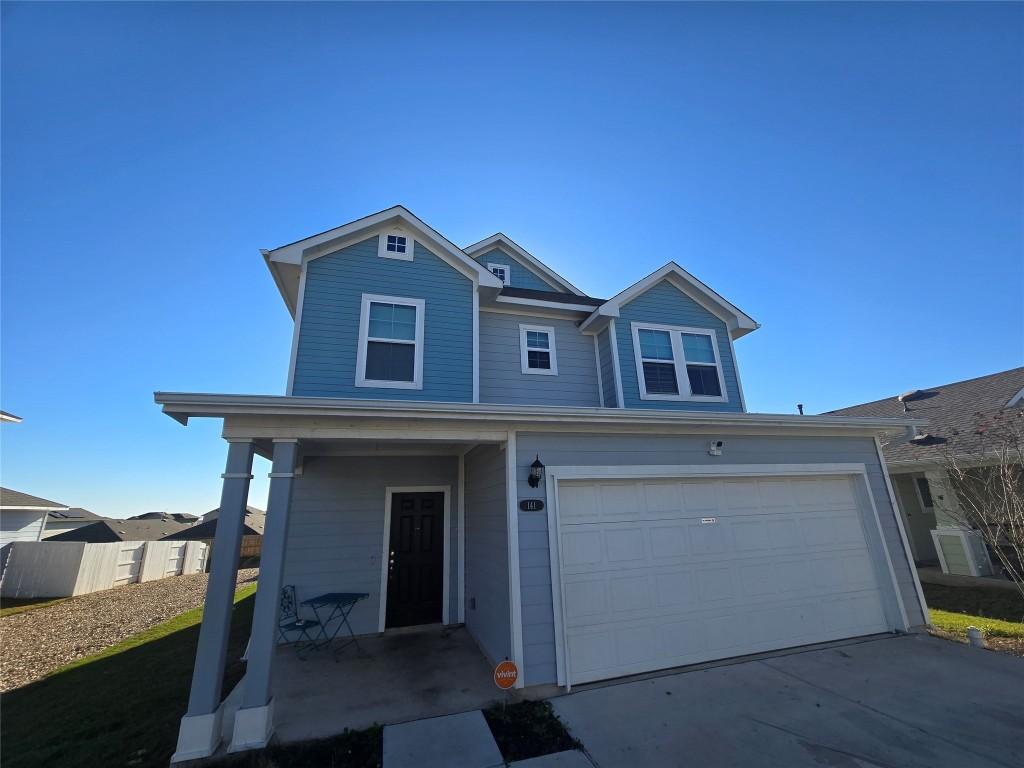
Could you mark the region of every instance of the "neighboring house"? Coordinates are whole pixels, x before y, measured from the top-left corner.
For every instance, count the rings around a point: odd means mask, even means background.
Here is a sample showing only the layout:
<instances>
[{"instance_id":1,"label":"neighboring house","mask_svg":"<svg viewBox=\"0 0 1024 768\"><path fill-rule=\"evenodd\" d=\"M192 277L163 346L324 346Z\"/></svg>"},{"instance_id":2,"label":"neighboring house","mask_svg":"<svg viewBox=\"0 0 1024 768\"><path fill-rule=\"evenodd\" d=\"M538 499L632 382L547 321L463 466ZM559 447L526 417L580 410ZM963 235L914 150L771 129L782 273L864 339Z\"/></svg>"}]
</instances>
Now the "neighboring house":
<instances>
[{"instance_id":1,"label":"neighboring house","mask_svg":"<svg viewBox=\"0 0 1024 768\"><path fill-rule=\"evenodd\" d=\"M188 525L193 525L201 519L197 516L189 513L148 512L129 517L128 520L169 520Z\"/></svg>"},{"instance_id":2,"label":"neighboring house","mask_svg":"<svg viewBox=\"0 0 1024 768\"><path fill-rule=\"evenodd\" d=\"M248 558L259 557L262 547L265 519L265 511L252 506L246 506L243 524L242 540L239 552L241 558ZM215 508L201 517L199 522L184 530L168 535L165 540L180 540L203 541L211 546L209 560L212 556L212 546L216 533L219 508Z\"/></svg>"},{"instance_id":3,"label":"neighboring house","mask_svg":"<svg viewBox=\"0 0 1024 768\"><path fill-rule=\"evenodd\" d=\"M977 456L975 430L987 419L1000 412L1024 407L1024 366L990 375L930 388L828 412L832 415L878 417L917 417L929 420L914 439L904 436L886 442L883 449L916 562L920 565L940 564L944 572L958 575L985 576L993 573L992 563L980 535L961 526L956 494L948 486L944 465L954 444L967 455L956 454L961 462Z\"/></svg>"},{"instance_id":4,"label":"neighboring house","mask_svg":"<svg viewBox=\"0 0 1024 768\"><path fill-rule=\"evenodd\" d=\"M38 541L43 538L47 523L47 518L50 513L66 512L70 509L66 505L7 488L0 488L0 570L6 561L5 548L11 543L17 541Z\"/></svg>"},{"instance_id":5,"label":"neighboring house","mask_svg":"<svg viewBox=\"0 0 1024 768\"><path fill-rule=\"evenodd\" d=\"M42 536L43 539L48 539L58 535L93 523L101 519L101 517L84 508L70 508L62 511L53 511L49 513Z\"/></svg>"},{"instance_id":6,"label":"neighboring house","mask_svg":"<svg viewBox=\"0 0 1024 768\"><path fill-rule=\"evenodd\" d=\"M48 541L69 541L95 543L126 541L155 541L186 529L191 526L167 519L147 520L100 519L86 525L49 538Z\"/></svg>"},{"instance_id":7,"label":"neighboring house","mask_svg":"<svg viewBox=\"0 0 1024 768\"><path fill-rule=\"evenodd\" d=\"M878 434L904 434L915 422L902 418L747 413L734 342L760 327L751 317L672 261L609 299L590 297L501 233L461 249L400 205L262 254L295 323L285 395L156 393L165 413L182 423L201 417L221 419L228 450L215 546L238 549L254 453L273 459L267 514L247 669L230 733L234 750L265 745L288 702L274 702L272 679L280 589L294 584L300 599L328 592L368 592L350 615L356 633L386 632L405 626L464 624L490 662L512 659L521 671L516 686L570 685L810 643L921 627L928 619L878 445ZM223 666L235 578L232 558L214 558L188 710L182 721L175 761L207 756L220 744ZM767 294L765 304L796 300Z\"/></svg>"}]
</instances>

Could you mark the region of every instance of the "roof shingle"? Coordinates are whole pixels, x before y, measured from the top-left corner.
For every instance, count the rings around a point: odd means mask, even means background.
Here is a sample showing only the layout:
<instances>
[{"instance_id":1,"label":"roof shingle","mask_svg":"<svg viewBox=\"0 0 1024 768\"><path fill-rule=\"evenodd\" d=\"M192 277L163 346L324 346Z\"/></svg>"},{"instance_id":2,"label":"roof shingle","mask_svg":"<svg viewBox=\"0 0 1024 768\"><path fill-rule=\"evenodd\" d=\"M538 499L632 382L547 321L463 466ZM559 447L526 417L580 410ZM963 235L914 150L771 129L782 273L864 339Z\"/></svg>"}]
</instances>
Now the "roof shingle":
<instances>
[{"instance_id":1,"label":"roof shingle","mask_svg":"<svg viewBox=\"0 0 1024 768\"><path fill-rule=\"evenodd\" d=\"M932 463L940 460L948 449L947 441L956 437L959 452L969 452L982 441L974 433L980 423L1003 411L1011 400L1024 388L1024 366L968 380L919 390L920 395L901 403L897 396L827 412L828 415L886 417L914 417L927 418L930 424L921 431L942 439L929 445L917 445L904 441L894 442L883 447L888 462L911 462ZM1021 407L1024 403L1016 403L1015 407Z\"/></svg>"}]
</instances>

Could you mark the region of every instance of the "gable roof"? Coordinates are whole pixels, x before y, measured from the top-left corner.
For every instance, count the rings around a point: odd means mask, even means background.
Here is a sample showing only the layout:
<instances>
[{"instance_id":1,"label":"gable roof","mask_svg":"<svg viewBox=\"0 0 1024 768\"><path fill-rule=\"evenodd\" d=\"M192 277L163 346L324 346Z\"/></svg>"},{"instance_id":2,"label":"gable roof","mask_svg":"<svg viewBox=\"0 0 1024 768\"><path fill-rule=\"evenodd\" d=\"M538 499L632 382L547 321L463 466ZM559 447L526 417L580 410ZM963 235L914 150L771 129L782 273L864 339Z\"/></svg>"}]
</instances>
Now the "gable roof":
<instances>
[{"instance_id":1,"label":"gable roof","mask_svg":"<svg viewBox=\"0 0 1024 768\"><path fill-rule=\"evenodd\" d=\"M173 533L165 537L166 540L201 540L214 538L217 526L219 509L215 509L203 517L203 522L178 532ZM265 511L247 505L243 523L243 535L263 535L265 523Z\"/></svg>"},{"instance_id":2,"label":"gable roof","mask_svg":"<svg viewBox=\"0 0 1024 768\"><path fill-rule=\"evenodd\" d=\"M292 315L296 312L302 263L304 259L316 258L336 251L358 241L376 229L399 225L411 230L417 240L455 268L474 278L480 286L498 291L502 286L501 281L450 241L400 204L294 242L261 252Z\"/></svg>"},{"instance_id":3,"label":"gable roof","mask_svg":"<svg viewBox=\"0 0 1024 768\"><path fill-rule=\"evenodd\" d=\"M214 520L218 517L220 509L219 507L211 510L200 517L200 522L205 523ZM264 510L251 505L246 505L246 516L265 516L265 512Z\"/></svg>"},{"instance_id":4,"label":"gable roof","mask_svg":"<svg viewBox=\"0 0 1024 768\"><path fill-rule=\"evenodd\" d=\"M14 414L1 410L0 411L0 421L7 422L15 423L19 423L23 421L22 418Z\"/></svg>"},{"instance_id":5,"label":"gable roof","mask_svg":"<svg viewBox=\"0 0 1024 768\"><path fill-rule=\"evenodd\" d=\"M895 463L934 463L940 460L948 449L947 441L954 436L966 453L980 445L981 439L975 433L979 423L1007 409L1024 407L1024 402L1017 398L1024 387L1024 366L984 376L906 393L904 403L896 396L831 411L827 415L883 417L908 417L927 418L930 424L918 431L939 438L942 442L920 445L905 441L894 441L884 446L883 451L887 461Z\"/></svg>"},{"instance_id":6,"label":"gable roof","mask_svg":"<svg viewBox=\"0 0 1024 768\"><path fill-rule=\"evenodd\" d=\"M7 488L0 488L0 509L17 509L47 511L63 511L68 509L67 505Z\"/></svg>"},{"instance_id":7,"label":"gable roof","mask_svg":"<svg viewBox=\"0 0 1024 768\"><path fill-rule=\"evenodd\" d=\"M47 541L72 541L94 543L125 541L145 541L158 540L178 531L190 528L191 526L167 520L137 520L101 519L93 523L50 537Z\"/></svg>"},{"instance_id":8,"label":"gable roof","mask_svg":"<svg viewBox=\"0 0 1024 768\"><path fill-rule=\"evenodd\" d=\"M726 323L731 338L736 339L759 328L759 323L674 262L670 262L618 294L597 308L580 326L580 330L593 332L600 329L609 320L618 316L621 307L639 296L662 281L667 281L679 290Z\"/></svg>"},{"instance_id":9,"label":"gable roof","mask_svg":"<svg viewBox=\"0 0 1024 768\"><path fill-rule=\"evenodd\" d=\"M547 282L552 282L572 294L580 296L585 295L567 280L539 260L505 235L499 232L474 244L467 246L463 249L466 254L475 260L495 248L503 250L523 263Z\"/></svg>"}]
</instances>

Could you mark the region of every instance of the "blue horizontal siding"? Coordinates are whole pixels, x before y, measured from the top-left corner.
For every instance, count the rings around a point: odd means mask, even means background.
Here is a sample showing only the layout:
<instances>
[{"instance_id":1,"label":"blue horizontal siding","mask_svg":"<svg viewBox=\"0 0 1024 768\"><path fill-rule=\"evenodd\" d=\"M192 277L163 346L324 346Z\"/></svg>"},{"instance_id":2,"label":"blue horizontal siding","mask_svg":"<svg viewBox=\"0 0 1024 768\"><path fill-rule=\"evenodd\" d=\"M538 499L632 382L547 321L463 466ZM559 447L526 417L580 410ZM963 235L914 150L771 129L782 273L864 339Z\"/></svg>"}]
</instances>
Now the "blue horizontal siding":
<instances>
[{"instance_id":1,"label":"blue horizontal siding","mask_svg":"<svg viewBox=\"0 0 1024 768\"><path fill-rule=\"evenodd\" d=\"M377 257L378 240L377 236L308 262L292 394L303 396L472 402L473 382L473 282L417 242L412 262ZM355 387L356 361L362 293L425 299L423 370L422 390Z\"/></svg>"},{"instance_id":2,"label":"blue horizontal siding","mask_svg":"<svg viewBox=\"0 0 1024 768\"><path fill-rule=\"evenodd\" d=\"M509 284L512 287L548 291L559 291L564 289L552 285L545 281L539 274L519 260L499 249L492 249L476 259L485 267L490 263L508 265L511 273Z\"/></svg>"},{"instance_id":3,"label":"blue horizontal siding","mask_svg":"<svg viewBox=\"0 0 1024 768\"><path fill-rule=\"evenodd\" d=\"M695 301L666 281L662 281L620 308L620 317L615 323L623 390L624 406L628 408L734 412L742 412L736 370L726 324ZM709 402L641 400L634 353L631 322L645 322L715 330L724 380L724 390L728 398L728 402Z\"/></svg>"},{"instance_id":4,"label":"blue horizontal siding","mask_svg":"<svg viewBox=\"0 0 1024 768\"><path fill-rule=\"evenodd\" d=\"M592 337L580 333L575 323L569 320L506 313L480 312L480 402L594 407L599 405L595 356ZM554 327L557 375L522 374L519 324Z\"/></svg>"}]
</instances>

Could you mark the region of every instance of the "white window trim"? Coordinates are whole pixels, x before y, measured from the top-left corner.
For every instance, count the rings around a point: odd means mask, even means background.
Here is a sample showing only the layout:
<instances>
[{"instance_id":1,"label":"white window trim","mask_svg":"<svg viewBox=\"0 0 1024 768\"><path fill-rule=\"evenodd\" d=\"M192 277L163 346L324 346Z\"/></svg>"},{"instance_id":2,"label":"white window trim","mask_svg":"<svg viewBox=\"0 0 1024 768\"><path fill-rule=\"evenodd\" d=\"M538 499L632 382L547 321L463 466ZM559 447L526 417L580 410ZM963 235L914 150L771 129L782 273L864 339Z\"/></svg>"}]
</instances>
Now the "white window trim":
<instances>
[{"instance_id":1,"label":"white window trim","mask_svg":"<svg viewBox=\"0 0 1024 768\"><path fill-rule=\"evenodd\" d=\"M528 324L519 324L520 339L521 369L522 374L541 375L558 375L555 335L554 327ZM548 334L549 348L544 350L538 348L533 351L545 351L549 353L550 361L550 369L540 369L530 368L528 364L528 356L527 335L528 331L542 332Z\"/></svg>"},{"instance_id":2,"label":"white window trim","mask_svg":"<svg viewBox=\"0 0 1024 768\"><path fill-rule=\"evenodd\" d=\"M640 400L661 401L711 402L728 402L728 398L715 329L711 329L649 323L631 322L631 328ZM679 392L675 395L667 394L647 393L641 349L638 334L641 329L665 331L669 332L673 351L673 359ZM711 337L716 369L722 394L718 396L692 394L686 369L687 364L683 350L682 333L707 335Z\"/></svg>"},{"instance_id":3,"label":"white window trim","mask_svg":"<svg viewBox=\"0 0 1024 768\"><path fill-rule=\"evenodd\" d=\"M382 230L379 235L378 244L378 257L406 261L413 261L415 245L415 241L412 235L406 231L395 229L389 230ZM389 235L394 236L398 236L406 238L406 253L402 254L387 251L387 238Z\"/></svg>"},{"instance_id":4,"label":"white window trim","mask_svg":"<svg viewBox=\"0 0 1024 768\"><path fill-rule=\"evenodd\" d=\"M505 264L491 263L487 263L487 269L493 273L494 269L503 269L505 277L502 281L504 286L509 286L511 283L511 274L509 265Z\"/></svg>"},{"instance_id":5,"label":"white window trim","mask_svg":"<svg viewBox=\"0 0 1024 768\"><path fill-rule=\"evenodd\" d=\"M369 294L362 294L357 354L355 387L364 387L407 389L422 389L424 323L425 317L425 300L419 299ZM400 381L370 380L365 377L367 344L371 340L368 335L369 311L371 303L385 303L416 307L416 321L415 338L413 342L390 339L372 339L389 343L415 343L414 364L414 379L410 382Z\"/></svg>"}]
</instances>

